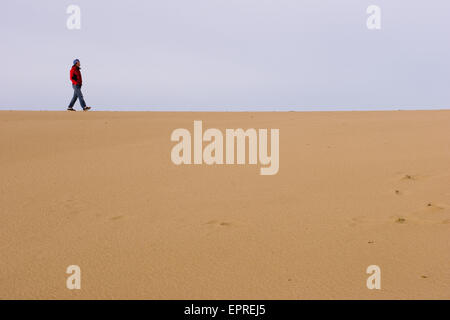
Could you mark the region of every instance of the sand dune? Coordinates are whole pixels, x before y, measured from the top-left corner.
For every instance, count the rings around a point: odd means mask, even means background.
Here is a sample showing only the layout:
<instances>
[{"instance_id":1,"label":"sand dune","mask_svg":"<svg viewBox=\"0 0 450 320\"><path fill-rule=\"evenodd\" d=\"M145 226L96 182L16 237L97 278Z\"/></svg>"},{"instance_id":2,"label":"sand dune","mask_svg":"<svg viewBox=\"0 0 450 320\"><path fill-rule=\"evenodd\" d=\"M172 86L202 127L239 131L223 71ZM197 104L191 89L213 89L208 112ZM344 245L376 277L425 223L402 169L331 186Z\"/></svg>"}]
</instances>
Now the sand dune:
<instances>
[{"instance_id":1,"label":"sand dune","mask_svg":"<svg viewBox=\"0 0 450 320\"><path fill-rule=\"evenodd\" d=\"M0 298L121 299L389 299L450 299L450 111L325 112L249 113L57 112L14 112L2 111L0 117ZM172 131L177 128L192 128L193 120L202 120L205 128L280 128L280 170L275 176L260 176L255 165L174 165L170 159ZM66 285L66 267L79 264L82 274L82 290L67 290ZM373 264L381 267L381 290L368 290L366 268Z\"/></svg>"}]
</instances>

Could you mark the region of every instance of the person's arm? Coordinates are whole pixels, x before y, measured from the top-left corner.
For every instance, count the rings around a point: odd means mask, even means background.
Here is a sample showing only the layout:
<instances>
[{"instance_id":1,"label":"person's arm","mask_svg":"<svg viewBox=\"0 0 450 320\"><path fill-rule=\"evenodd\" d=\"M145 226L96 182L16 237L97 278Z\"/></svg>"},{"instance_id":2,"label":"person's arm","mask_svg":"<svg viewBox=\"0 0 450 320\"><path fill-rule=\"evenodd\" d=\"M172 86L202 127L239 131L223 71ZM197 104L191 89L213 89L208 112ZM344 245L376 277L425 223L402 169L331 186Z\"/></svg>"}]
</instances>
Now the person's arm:
<instances>
[{"instance_id":1,"label":"person's arm","mask_svg":"<svg viewBox=\"0 0 450 320\"><path fill-rule=\"evenodd\" d=\"M70 79L74 81L77 81L77 75L75 74L74 69L71 69L70 74Z\"/></svg>"}]
</instances>

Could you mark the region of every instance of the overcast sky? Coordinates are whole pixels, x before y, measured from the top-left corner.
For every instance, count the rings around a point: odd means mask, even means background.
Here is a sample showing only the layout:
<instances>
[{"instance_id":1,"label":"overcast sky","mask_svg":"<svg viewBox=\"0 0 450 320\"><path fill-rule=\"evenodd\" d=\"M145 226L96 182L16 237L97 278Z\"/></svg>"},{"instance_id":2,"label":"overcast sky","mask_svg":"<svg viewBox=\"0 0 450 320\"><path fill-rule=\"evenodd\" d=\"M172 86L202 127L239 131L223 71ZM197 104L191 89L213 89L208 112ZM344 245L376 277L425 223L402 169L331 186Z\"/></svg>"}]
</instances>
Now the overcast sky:
<instances>
[{"instance_id":1,"label":"overcast sky","mask_svg":"<svg viewBox=\"0 0 450 320\"><path fill-rule=\"evenodd\" d=\"M450 0L153 0L4 0L0 9L0 30L2 74L0 78L0 109L65 110L73 93L69 79L69 70L75 57L81 60L84 84L82 88L87 104L101 110L288 110L450 108ZM69 30L66 25L67 7L73 3L81 8L81 30ZM382 8L381 30L368 30L366 8L373 4Z\"/></svg>"}]
</instances>

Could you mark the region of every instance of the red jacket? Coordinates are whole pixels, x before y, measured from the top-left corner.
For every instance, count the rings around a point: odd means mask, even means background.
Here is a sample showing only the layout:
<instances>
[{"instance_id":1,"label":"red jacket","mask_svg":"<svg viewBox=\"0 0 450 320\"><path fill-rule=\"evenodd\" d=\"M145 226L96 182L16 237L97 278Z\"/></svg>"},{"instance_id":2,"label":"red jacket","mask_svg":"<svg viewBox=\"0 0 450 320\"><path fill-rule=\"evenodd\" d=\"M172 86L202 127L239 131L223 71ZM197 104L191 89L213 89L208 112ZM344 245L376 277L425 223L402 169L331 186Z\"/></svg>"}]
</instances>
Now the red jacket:
<instances>
[{"instance_id":1,"label":"red jacket","mask_svg":"<svg viewBox=\"0 0 450 320\"><path fill-rule=\"evenodd\" d=\"M73 85L82 85L82 78L80 70L80 68L75 65L74 64L70 71L70 80L71 80Z\"/></svg>"}]
</instances>

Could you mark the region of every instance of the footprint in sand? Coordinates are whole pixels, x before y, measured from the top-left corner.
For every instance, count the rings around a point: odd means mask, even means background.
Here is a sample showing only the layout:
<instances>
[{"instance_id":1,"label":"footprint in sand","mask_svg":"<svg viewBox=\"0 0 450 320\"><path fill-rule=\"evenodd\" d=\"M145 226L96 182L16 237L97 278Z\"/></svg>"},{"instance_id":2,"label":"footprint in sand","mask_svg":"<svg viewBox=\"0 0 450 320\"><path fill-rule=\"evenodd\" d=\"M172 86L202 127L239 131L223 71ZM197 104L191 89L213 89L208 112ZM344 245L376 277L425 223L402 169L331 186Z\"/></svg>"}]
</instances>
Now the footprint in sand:
<instances>
[{"instance_id":1,"label":"footprint in sand","mask_svg":"<svg viewBox=\"0 0 450 320\"><path fill-rule=\"evenodd\" d=\"M408 182L409 180L410 182L415 181L422 180L426 178L429 178L429 175L419 174L414 174L402 172L397 172L396 174L399 178L400 181Z\"/></svg>"},{"instance_id":2,"label":"footprint in sand","mask_svg":"<svg viewBox=\"0 0 450 320\"><path fill-rule=\"evenodd\" d=\"M434 212L442 210L446 209L445 208L441 206L434 204L430 202L429 204L428 202L426 207L431 211Z\"/></svg>"},{"instance_id":3,"label":"footprint in sand","mask_svg":"<svg viewBox=\"0 0 450 320\"><path fill-rule=\"evenodd\" d=\"M83 211L83 205L78 200L72 199L68 199L65 204L65 208L71 215L78 214Z\"/></svg>"},{"instance_id":4,"label":"footprint in sand","mask_svg":"<svg viewBox=\"0 0 450 320\"><path fill-rule=\"evenodd\" d=\"M353 217L348 224L349 226L354 227L359 225L363 225L372 224L372 225L376 224L383 223L383 221L379 220L364 216L360 216L356 217Z\"/></svg>"},{"instance_id":5,"label":"footprint in sand","mask_svg":"<svg viewBox=\"0 0 450 320\"><path fill-rule=\"evenodd\" d=\"M355 218L351 218L351 223L350 221L349 226L353 226L352 227L356 226L362 222L360 219L361 218L356 217Z\"/></svg>"},{"instance_id":6,"label":"footprint in sand","mask_svg":"<svg viewBox=\"0 0 450 320\"><path fill-rule=\"evenodd\" d=\"M406 223L406 219L402 217L400 217L396 219L395 222L401 224Z\"/></svg>"},{"instance_id":7,"label":"footprint in sand","mask_svg":"<svg viewBox=\"0 0 450 320\"><path fill-rule=\"evenodd\" d=\"M49 210L53 212L58 212L63 214L76 215L85 211L86 204L79 200L73 197L65 197L63 198L57 198L50 203L50 207Z\"/></svg>"},{"instance_id":8,"label":"footprint in sand","mask_svg":"<svg viewBox=\"0 0 450 320\"><path fill-rule=\"evenodd\" d=\"M441 204L437 204L432 202L428 202L421 208L410 215L411 220L416 223L423 223L442 224L446 224L450 222L450 210L447 209L447 206Z\"/></svg>"},{"instance_id":9,"label":"footprint in sand","mask_svg":"<svg viewBox=\"0 0 450 320\"><path fill-rule=\"evenodd\" d=\"M124 216L122 215L118 215L120 216L115 216L110 218L110 220L114 221L117 220L124 218Z\"/></svg>"},{"instance_id":10,"label":"footprint in sand","mask_svg":"<svg viewBox=\"0 0 450 320\"><path fill-rule=\"evenodd\" d=\"M397 215L395 216L391 216L387 218L378 219L366 217L356 217L352 218L348 224L350 227L354 227L368 225L381 225L394 223L395 224L403 225L432 222L435 223L440 223L445 224L450 223L450 219L442 219L442 217L436 217L436 219L427 219L416 217L412 215L407 215L401 216ZM372 239L368 243L373 245Z\"/></svg>"},{"instance_id":11,"label":"footprint in sand","mask_svg":"<svg viewBox=\"0 0 450 320\"><path fill-rule=\"evenodd\" d=\"M227 227L232 226L232 223L230 222L221 221L215 220L211 220L206 223L207 225L211 225L219 227Z\"/></svg>"},{"instance_id":12,"label":"footprint in sand","mask_svg":"<svg viewBox=\"0 0 450 320\"><path fill-rule=\"evenodd\" d=\"M412 175L407 174L403 176L401 180L417 180L417 176L414 176Z\"/></svg>"}]
</instances>

